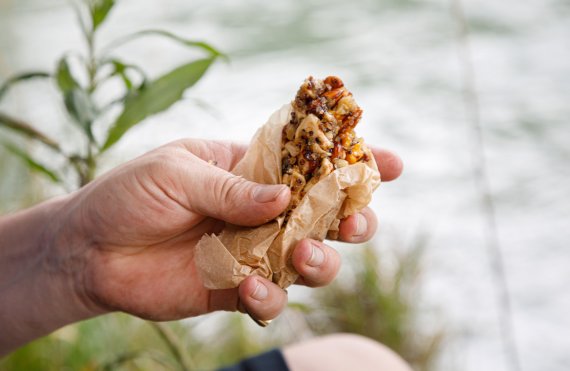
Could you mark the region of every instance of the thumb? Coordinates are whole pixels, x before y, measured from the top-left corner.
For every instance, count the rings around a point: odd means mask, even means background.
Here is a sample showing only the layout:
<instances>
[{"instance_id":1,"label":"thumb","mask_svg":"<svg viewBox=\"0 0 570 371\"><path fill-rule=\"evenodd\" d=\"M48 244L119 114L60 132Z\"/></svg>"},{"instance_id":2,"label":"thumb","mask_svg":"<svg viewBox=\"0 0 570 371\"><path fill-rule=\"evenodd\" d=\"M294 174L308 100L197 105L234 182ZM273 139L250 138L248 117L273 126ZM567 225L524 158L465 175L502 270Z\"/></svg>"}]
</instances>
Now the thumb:
<instances>
[{"instance_id":1,"label":"thumb","mask_svg":"<svg viewBox=\"0 0 570 371\"><path fill-rule=\"evenodd\" d=\"M263 224L276 217L284 211L290 200L290 191L286 185L271 185L255 183L230 173L213 165L207 163L199 159L188 176L184 181L190 209L198 213L238 225L247 226L253 226Z\"/></svg>"}]
</instances>

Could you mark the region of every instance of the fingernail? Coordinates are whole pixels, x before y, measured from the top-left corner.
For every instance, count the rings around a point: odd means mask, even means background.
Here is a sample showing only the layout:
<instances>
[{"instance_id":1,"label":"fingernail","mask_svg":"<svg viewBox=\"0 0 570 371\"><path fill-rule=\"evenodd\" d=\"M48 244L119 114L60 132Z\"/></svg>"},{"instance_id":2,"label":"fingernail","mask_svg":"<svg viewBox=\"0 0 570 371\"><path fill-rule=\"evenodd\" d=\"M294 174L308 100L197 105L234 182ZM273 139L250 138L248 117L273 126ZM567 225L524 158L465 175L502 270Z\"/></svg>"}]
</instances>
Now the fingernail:
<instances>
[{"instance_id":1,"label":"fingernail","mask_svg":"<svg viewBox=\"0 0 570 371\"><path fill-rule=\"evenodd\" d=\"M320 247L314 244L312 246L312 250L311 255L307 262L307 265L314 267L320 266L324 261L325 257L324 253Z\"/></svg>"},{"instance_id":2,"label":"fingernail","mask_svg":"<svg viewBox=\"0 0 570 371\"><path fill-rule=\"evenodd\" d=\"M256 280L256 286L252 294L251 295L252 298L256 300L261 301L267 298L268 294L268 290L266 286L258 280Z\"/></svg>"},{"instance_id":3,"label":"fingernail","mask_svg":"<svg viewBox=\"0 0 570 371\"><path fill-rule=\"evenodd\" d=\"M362 214L358 213L357 216L356 231L354 235L352 236L356 237L361 236L365 234L367 230L367 221L365 217Z\"/></svg>"},{"instance_id":4,"label":"fingernail","mask_svg":"<svg viewBox=\"0 0 570 371\"><path fill-rule=\"evenodd\" d=\"M287 187L283 185L258 185L253 192L253 197L256 202L263 203L271 202L277 199L281 192Z\"/></svg>"}]
</instances>

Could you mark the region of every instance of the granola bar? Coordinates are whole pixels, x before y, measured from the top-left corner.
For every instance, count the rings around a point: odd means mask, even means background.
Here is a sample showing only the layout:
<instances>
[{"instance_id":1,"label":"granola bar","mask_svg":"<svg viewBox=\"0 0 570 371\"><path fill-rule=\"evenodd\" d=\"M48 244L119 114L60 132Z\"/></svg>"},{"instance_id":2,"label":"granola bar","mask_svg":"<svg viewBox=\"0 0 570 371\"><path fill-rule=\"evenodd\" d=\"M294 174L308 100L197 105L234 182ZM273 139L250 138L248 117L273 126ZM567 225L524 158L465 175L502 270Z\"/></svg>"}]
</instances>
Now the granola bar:
<instances>
[{"instance_id":1,"label":"granola bar","mask_svg":"<svg viewBox=\"0 0 570 371\"><path fill-rule=\"evenodd\" d=\"M292 104L293 109L288 123L282 129L282 181L290 187L292 196L286 215L287 219L306 193L318 182L336 169L351 165L360 162L367 162L371 156L369 149L364 145L363 139L356 136L354 129L361 117L363 111L356 103L352 95L345 87L341 79L335 76L330 76L321 81L310 76L302 84Z\"/></svg>"}]
</instances>

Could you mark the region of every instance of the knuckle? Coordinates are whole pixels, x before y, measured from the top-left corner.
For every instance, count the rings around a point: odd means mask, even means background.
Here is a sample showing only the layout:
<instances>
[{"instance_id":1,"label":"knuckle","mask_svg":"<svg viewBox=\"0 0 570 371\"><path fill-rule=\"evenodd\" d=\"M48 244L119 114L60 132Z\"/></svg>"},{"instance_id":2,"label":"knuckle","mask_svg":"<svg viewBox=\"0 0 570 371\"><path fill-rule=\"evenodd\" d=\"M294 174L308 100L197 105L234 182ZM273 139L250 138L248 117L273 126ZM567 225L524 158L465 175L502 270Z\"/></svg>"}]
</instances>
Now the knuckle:
<instances>
[{"instance_id":1,"label":"knuckle","mask_svg":"<svg viewBox=\"0 0 570 371\"><path fill-rule=\"evenodd\" d=\"M257 319L268 320L275 318L284 310L287 302L287 296L283 290L280 291L276 290L270 290L268 298L264 300L260 301L252 299L249 295L243 295L240 303L244 311Z\"/></svg>"},{"instance_id":2,"label":"knuckle","mask_svg":"<svg viewBox=\"0 0 570 371\"><path fill-rule=\"evenodd\" d=\"M148 171L152 174L157 174L155 173L161 174L169 172L170 162L171 158L165 154L159 153L152 157L152 158L147 164Z\"/></svg>"},{"instance_id":3,"label":"knuckle","mask_svg":"<svg viewBox=\"0 0 570 371\"><path fill-rule=\"evenodd\" d=\"M234 176L228 176L220 179L216 182L215 188L215 192L221 196L221 203L227 206L236 206L243 199L243 195L246 190L246 186L245 181L241 178Z\"/></svg>"},{"instance_id":4,"label":"knuckle","mask_svg":"<svg viewBox=\"0 0 570 371\"><path fill-rule=\"evenodd\" d=\"M156 172L168 172L176 169L180 162L180 153L175 148L163 147L153 152L148 161L148 165L151 171Z\"/></svg>"},{"instance_id":5,"label":"knuckle","mask_svg":"<svg viewBox=\"0 0 570 371\"><path fill-rule=\"evenodd\" d=\"M329 284L334 280L340 269L340 256L336 250L332 249L327 249L325 263L321 267L309 269L304 277L309 287L320 287L325 286Z\"/></svg>"}]
</instances>

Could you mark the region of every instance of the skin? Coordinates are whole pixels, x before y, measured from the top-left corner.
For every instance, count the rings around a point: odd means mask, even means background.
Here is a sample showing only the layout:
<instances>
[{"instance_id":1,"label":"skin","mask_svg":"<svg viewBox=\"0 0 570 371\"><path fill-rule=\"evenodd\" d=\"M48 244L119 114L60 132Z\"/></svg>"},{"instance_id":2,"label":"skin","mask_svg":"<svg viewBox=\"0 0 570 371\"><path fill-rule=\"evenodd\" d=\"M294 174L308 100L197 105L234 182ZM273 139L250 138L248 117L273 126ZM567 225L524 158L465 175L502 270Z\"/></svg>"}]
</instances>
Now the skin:
<instances>
[{"instance_id":1,"label":"skin","mask_svg":"<svg viewBox=\"0 0 570 371\"><path fill-rule=\"evenodd\" d=\"M287 207L290 197L289 188L279 185L262 185L250 182L229 173L245 153L246 147L227 142L195 140L182 140L161 147L114 169L78 191L0 219L0 295L2 302L0 309L0 355L67 324L114 311L122 311L147 319L159 321L180 319L221 310L244 311L261 320L273 319L283 310L287 302L286 292L263 277L249 276L238 288L225 290L209 290L203 286L194 264L194 248L203 234L220 232L225 222L246 226L257 226L276 217ZM292 263L301 276L298 283L312 287L325 286L333 280L340 268L340 258L335 250L320 241L302 240L292 253ZM369 208L343 220L340 226L340 240L353 243L364 242L371 238L377 227L376 216ZM389 151L375 149L374 153L384 182L397 178L402 170L402 161ZM217 166L209 164L208 160L216 160Z\"/></svg>"},{"instance_id":2,"label":"skin","mask_svg":"<svg viewBox=\"0 0 570 371\"><path fill-rule=\"evenodd\" d=\"M312 371L316 370L339 371L353 370L364 371L412 371L411 367L393 351L380 343L362 336L351 334L335 334L326 336L314 338L290 345L283 349L283 354L289 369L296 371Z\"/></svg>"}]
</instances>

